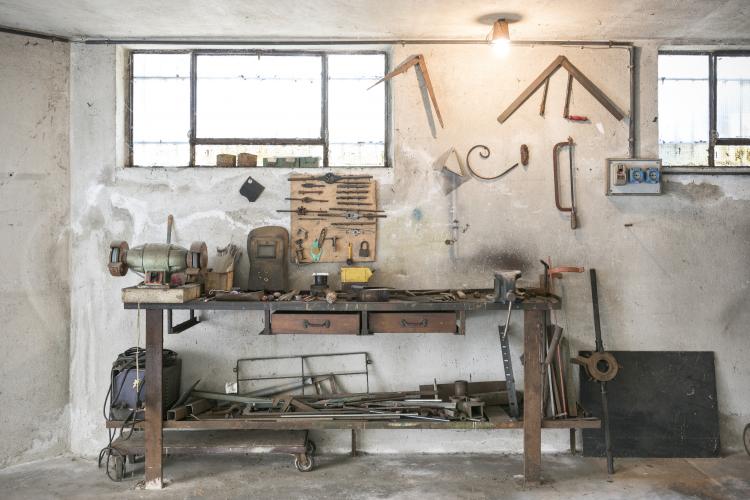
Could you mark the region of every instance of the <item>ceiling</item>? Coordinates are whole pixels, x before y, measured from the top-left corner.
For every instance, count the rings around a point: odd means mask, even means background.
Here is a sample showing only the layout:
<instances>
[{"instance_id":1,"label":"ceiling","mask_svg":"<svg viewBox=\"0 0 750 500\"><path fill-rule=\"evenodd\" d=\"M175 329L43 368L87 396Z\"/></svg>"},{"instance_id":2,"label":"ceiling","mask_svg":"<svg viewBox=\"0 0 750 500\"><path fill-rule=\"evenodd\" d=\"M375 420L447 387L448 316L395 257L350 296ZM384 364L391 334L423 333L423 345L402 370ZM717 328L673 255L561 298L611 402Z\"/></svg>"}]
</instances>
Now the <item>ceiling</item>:
<instances>
[{"instance_id":1,"label":"ceiling","mask_svg":"<svg viewBox=\"0 0 750 500\"><path fill-rule=\"evenodd\" d=\"M750 0L413 0L63 0L0 0L0 25L69 37L121 39L125 38L295 39L373 38L382 39L425 39L476 38L485 36L490 29L480 18L505 13L520 19L511 26L511 37L520 40L611 40L662 39L693 41L708 40L747 40L750 36Z\"/></svg>"}]
</instances>

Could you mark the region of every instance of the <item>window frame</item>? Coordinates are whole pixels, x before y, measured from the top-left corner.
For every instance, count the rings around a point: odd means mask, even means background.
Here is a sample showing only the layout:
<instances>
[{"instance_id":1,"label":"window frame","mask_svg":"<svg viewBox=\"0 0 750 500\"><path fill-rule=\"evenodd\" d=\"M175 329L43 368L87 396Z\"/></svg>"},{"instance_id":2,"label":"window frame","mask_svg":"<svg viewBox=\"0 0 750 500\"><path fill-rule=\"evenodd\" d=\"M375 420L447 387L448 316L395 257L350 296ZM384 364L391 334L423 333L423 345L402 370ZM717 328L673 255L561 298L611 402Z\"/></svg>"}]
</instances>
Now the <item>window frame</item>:
<instances>
[{"instance_id":1,"label":"window frame","mask_svg":"<svg viewBox=\"0 0 750 500\"><path fill-rule=\"evenodd\" d=\"M385 81L384 112L384 165L357 165L343 166L329 165L328 96L328 55L382 55L384 59L384 75L388 73L390 66L390 52L385 49L351 50L300 50L266 49L134 49L128 51L126 74L127 81L126 110L126 133L127 161L125 168L216 168L215 164L204 166L195 164L195 150L197 145L313 145L324 147L320 167L294 167L294 169L322 169L390 168L392 164L391 152L392 130L391 107L391 88L389 79ZM314 56L321 57L321 123L320 136L316 138L200 138L196 136L197 116L197 59L199 55L203 56L220 55L283 56ZM133 164L133 108L132 104L134 80L133 69L133 59L136 54L190 54L190 87L189 164L182 166L141 166ZM252 168L271 168L278 169L284 167L264 167L260 165Z\"/></svg>"},{"instance_id":2,"label":"window frame","mask_svg":"<svg viewBox=\"0 0 750 500\"><path fill-rule=\"evenodd\" d=\"M717 80L716 73L718 57L750 57L750 50L729 50L725 49L709 50L678 50L674 49L664 50L659 49L658 55L690 55L707 56L709 68L708 77L709 99L709 132L707 165L697 166L683 166L677 165L663 166L665 170L678 172L715 174L728 173L745 173L750 174L750 165L730 166L715 166L715 146L745 146L750 145L750 137L744 138L719 138L717 130ZM659 81L657 67L657 82ZM657 136L657 144L659 143Z\"/></svg>"}]
</instances>

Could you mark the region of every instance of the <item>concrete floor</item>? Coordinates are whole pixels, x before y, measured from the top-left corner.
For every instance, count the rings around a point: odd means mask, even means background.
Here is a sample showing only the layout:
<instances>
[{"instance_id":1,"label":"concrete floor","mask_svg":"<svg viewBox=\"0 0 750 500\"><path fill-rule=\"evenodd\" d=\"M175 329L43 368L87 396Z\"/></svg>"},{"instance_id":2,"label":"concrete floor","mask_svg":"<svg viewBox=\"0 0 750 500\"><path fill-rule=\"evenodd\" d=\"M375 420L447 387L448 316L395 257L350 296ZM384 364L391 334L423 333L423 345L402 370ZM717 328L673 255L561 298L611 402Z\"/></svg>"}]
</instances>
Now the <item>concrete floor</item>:
<instances>
[{"instance_id":1,"label":"concrete floor","mask_svg":"<svg viewBox=\"0 0 750 500\"><path fill-rule=\"evenodd\" d=\"M644 498L655 499L705 498L709 499L750 498L750 458L745 454L737 454L721 459L622 459L616 461L616 475L608 482L604 461L564 455L545 455L543 460L545 481L541 487L524 490L513 477L522 469L521 455L388 455L351 457L331 455L318 457L317 469L307 474L294 470L291 459L283 456L211 457L183 457L167 460L165 470L168 485L162 492L144 491L137 486L142 475L117 483L110 482L92 460L62 457L0 469L0 496L5 500L34 498L97 499L157 498L161 499L224 498L250 498L393 499L420 498L441 499L538 498L581 497L624 499Z\"/></svg>"}]
</instances>

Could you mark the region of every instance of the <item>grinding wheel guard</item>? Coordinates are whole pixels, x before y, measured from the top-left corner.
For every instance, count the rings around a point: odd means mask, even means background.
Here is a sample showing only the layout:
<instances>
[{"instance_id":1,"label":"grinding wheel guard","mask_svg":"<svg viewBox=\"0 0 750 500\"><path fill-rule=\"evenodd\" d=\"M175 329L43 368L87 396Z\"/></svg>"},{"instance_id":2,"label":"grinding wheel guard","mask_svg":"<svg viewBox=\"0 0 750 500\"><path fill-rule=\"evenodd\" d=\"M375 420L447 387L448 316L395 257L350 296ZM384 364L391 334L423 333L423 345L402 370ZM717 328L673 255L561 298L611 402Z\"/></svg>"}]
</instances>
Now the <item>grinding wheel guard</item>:
<instances>
[{"instance_id":1,"label":"grinding wheel guard","mask_svg":"<svg viewBox=\"0 0 750 500\"><path fill-rule=\"evenodd\" d=\"M117 277L125 276L128 271L128 267L126 261L129 248L128 243L124 241L112 241L110 244L110 252L109 256L108 269L111 275Z\"/></svg>"},{"instance_id":2,"label":"grinding wheel guard","mask_svg":"<svg viewBox=\"0 0 750 500\"><path fill-rule=\"evenodd\" d=\"M571 362L583 366L590 378L600 382L605 382L613 380L619 371L619 366L613 354L605 351L606 352L592 352L589 357L579 356L571 359ZM606 369L599 368L599 363L603 363Z\"/></svg>"},{"instance_id":3,"label":"grinding wheel guard","mask_svg":"<svg viewBox=\"0 0 750 500\"><path fill-rule=\"evenodd\" d=\"M205 242L199 241L192 243L186 257L186 274L191 276L207 274L208 261L207 246Z\"/></svg>"}]
</instances>

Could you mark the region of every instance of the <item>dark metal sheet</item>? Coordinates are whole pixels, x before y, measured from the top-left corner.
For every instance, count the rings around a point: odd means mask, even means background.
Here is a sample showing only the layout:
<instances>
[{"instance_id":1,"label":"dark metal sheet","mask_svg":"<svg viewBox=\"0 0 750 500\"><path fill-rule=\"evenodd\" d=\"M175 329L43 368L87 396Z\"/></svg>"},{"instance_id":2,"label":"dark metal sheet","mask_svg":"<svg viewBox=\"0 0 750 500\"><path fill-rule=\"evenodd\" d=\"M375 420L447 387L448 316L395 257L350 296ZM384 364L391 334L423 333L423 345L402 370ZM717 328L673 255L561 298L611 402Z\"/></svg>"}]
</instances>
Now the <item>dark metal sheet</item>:
<instances>
[{"instance_id":1,"label":"dark metal sheet","mask_svg":"<svg viewBox=\"0 0 750 500\"><path fill-rule=\"evenodd\" d=\"M718 457L720 450L718 408L713 352L649 351L612 351L621 367L616 378L607 384L613 454L617 457ZM585 410L597 417L601 417L601 397L598 382L588 380L581 368L580 401ZM583 456L605 456L602 430L583 430Z\"/></svg>"}]
</instances>

